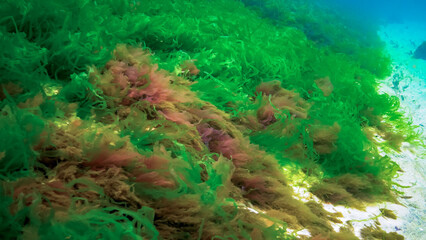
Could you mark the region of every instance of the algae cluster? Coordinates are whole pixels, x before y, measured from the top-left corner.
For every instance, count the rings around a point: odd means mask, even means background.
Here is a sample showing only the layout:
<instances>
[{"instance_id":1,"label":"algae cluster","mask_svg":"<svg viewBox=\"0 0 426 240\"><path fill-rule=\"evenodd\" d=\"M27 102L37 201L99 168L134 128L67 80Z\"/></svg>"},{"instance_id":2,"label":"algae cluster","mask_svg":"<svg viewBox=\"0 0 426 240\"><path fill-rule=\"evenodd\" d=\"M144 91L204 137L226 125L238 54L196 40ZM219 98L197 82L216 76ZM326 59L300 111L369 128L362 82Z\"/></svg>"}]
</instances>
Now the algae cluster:
<instances>
[{"instance_id":1,"label":"algae cluster","mask_svg":"<svg viewBox=\"0 0 426 240\"><path fill-rule=\"evenodd\" d=\"M403 141L418 145L415 129L398 109L398 100L385 94L377 94L377 80L390 73L389 61L378 38L373 33L359 41L360 29L342 27L347 21L308 1L268 1L182 0L166 1L96 0L15 1L7 0L0 3L0 112L0 173L1 237L7 239L296 239L298 234L287 230L308 229L313 239L357 239L349 229L333 230L330 222L340 222L339 215L327 212L316 202L305 202L295 199L288 169L304 172L311 192L326 202L363 208L366 202L395 201L398 193L392 190L392 180L401 168L382 152L397 151ZM377 236L365 230L362 235Z\"/></svg>"}]
</instances>

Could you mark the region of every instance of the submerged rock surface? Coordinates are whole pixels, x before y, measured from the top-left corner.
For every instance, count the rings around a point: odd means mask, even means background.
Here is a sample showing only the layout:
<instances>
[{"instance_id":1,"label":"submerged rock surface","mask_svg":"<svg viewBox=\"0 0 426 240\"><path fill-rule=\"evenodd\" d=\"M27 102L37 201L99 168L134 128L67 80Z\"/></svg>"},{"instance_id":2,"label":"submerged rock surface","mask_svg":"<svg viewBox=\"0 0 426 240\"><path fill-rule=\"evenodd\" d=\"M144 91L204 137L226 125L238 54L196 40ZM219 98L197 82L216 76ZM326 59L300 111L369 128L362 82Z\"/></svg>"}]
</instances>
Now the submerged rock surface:
<instances>
[{"instance_id":1,"label":"submerged rock surface","mask_svg":"<svg viewBox=\"0 0 426 240\"><path fill-rule=\"evenodd\" d=\"M421 59L426 60L426 41L424 41L416 50L413 55L413 57L417 59Z\"/></svg>"}]
</instances>

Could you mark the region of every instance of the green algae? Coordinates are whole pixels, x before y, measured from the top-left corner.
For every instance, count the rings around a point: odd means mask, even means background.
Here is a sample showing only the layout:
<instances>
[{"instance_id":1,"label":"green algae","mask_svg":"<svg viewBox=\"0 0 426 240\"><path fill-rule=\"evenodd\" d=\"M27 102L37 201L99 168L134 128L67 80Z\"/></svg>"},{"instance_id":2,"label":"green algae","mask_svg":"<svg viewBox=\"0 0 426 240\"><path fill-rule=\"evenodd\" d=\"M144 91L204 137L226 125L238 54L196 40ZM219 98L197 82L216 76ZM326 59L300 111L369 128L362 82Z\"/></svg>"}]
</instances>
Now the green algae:
<instances>
[{"instance_id":1,"label":"green algae","mask_svg":"<svg viewBox=\"0 0 426 240\"><path fill-rule=\"evenodd\" d=\"M383 208L381 208L380 211L384 217L392 219L397 219L397 215L391 210Z\"/></svg>"},{"instance_id":2,"label":"green algae","mask_svg":"<svg viewBox=\"0 0 426 240\"><path fill-rule=\"evenodd\" d=\"M362 238L367 240L384 239L397 240L401 240L405 239L403 236L395 232L392 232L388 233L383 230L379 227L378 226L374 227L373 226L369 226L367 227L366 227L361 230L361 234Z\"/></svg>"},{"instance_id":3,"label":"green algae","mask_svg":"<svg viewBox=\"0 0 426 240\"><path fill-rule=\"evenodd\" d=\"M324 201L362 208L364 202L393 200L391 184L399 168L389 157L379 155L379 147L388 152L398 150L403 142L418 143L416 130L402 114L397 100L385 94L377 94L377 79L389 75L389 62L376 35L369 35L366 41L358 40L359 30L342 30L343 20L307 4L282 5L277 1L259 1L259 6L246 7L241 1L126 1L5 1L0 4L0 41L4 47L0 50L1 124L9 127L1 129L0 155L2 184L16 190L0 192L1 206L14 211L2 214L6 226L11 226L7 238L23 237L92 239L99 237L110 239L293 239L286 229L308 229L316 239L355 239L351 232L334 233L328 221L338 222L338 216L332 216L314 203L305 204L293 198L293 192L281 170L282 166L300 169L319 180L309 189ZM72 203L79 205L84 211L72 212ZM374 134L382 136L383 142L375 141ZM321 27L313 33L312 23ZM46 219L45 209L54 214ZM248 207L255 208L258 213L249 212ZM252 6L252 1L242 1Z\"/></svg>"}]
</instances>

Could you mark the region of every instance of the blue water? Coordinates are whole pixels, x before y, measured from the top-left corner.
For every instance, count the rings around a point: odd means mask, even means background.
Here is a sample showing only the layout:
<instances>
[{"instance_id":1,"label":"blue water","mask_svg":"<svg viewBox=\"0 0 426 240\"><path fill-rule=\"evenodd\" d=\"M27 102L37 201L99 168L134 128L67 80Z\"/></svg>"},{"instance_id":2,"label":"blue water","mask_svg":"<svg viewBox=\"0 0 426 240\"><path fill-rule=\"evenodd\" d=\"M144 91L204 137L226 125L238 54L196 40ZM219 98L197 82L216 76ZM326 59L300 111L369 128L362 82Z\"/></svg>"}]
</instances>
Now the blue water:
<instances>
[{"instance_id":1,"label":"blue water","mask_svg":"<svg viewBox=\"0 0 426 240\"><path fill-rule=\"evenodd\" d=\"M365 18L374 21L380 21L383 23L399 23L407 21L421 21L426 23L426 0L319 0L324 4L334 7L339 10L344 14L356 16L360 18ZM419 29L419 31L426 31L426 27L423 29Z\"/></svg>"}]
</instances>

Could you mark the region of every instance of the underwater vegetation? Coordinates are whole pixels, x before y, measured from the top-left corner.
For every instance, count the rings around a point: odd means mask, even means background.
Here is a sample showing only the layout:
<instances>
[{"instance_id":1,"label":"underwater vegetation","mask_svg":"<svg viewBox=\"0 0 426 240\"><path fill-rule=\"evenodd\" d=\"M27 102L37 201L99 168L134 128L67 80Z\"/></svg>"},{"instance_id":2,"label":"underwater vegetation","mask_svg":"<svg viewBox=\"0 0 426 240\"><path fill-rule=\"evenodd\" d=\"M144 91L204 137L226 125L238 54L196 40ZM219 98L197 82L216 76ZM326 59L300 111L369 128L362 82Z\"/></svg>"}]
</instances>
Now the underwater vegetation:
<instances>
[{"instance_id":1,"label":"underwater vegetation","mask_svg":"<svg viewBox=\"0 0 426 240\"><path fill-rule=\"evenodd\" d=\"M35 0L17 1L7 0L0 3L0 189L1 223L0 236L5 239L298 239L297 230L308 229L313 239L358 239L348 227L335 232L331 223L341 223L338 213L329 213L313 200L306 202L298 199L293 189L296 172L304 174L298 181L322 201L363 209L367 204L385 201L397 202L398 191L392 188L393 180L402 169L386 154L399 150L403 142L420 145L416 129L399 109L399 99L377 92L378 80L390 74L390 61L373 30L361 33L357 28L344 28L345 20L308 1L158 0L154 1L108 0ZM380 238L389 234L398 240L400 235L370 228L363 230L362 236Z\"/></svg>"}]
</instances>

